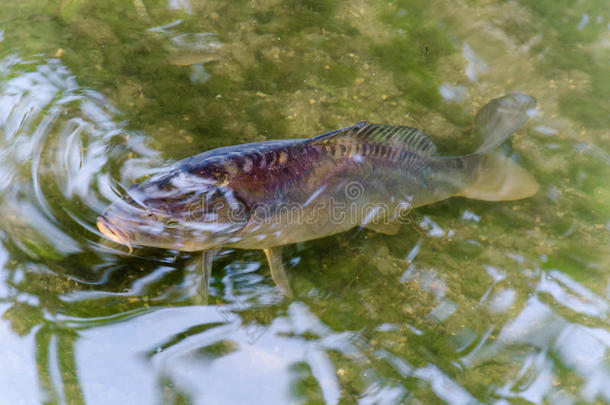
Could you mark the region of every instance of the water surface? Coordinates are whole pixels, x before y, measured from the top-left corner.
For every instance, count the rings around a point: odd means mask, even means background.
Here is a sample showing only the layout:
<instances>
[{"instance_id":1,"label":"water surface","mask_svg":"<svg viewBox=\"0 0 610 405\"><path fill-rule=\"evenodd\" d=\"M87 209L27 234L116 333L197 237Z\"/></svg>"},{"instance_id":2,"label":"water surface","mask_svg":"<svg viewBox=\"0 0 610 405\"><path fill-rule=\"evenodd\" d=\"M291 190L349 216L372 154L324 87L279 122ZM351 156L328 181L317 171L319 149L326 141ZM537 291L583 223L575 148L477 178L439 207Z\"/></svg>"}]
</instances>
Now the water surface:
<instances>
[{"instance_id":1,"label":"water surface","mask_svg":"<svg viewBox=\"0 0 610 405\"><path fill-rule=\"evenodd\" d=\"M590 404L610 402L610 276L610 118L610 14L604 1L329 1L322 0L256 1L32 0L0 4L0 404L403 404ZM271 139L308 137L363 120L414 126L431 135L445 154L465 153L476 149L471 120L479 106L513 90L536 96L540 111L512 140L509 152L540 181L540 193L526 201L494 203L455 198L414 211L397 236L388 236L361 229L285 248L284 257L295 299L285 299L272 281L262 252L225 250L215 262L208 305L197 305L196 255L153 249L128 250L101 240L94 219L124 188L185 156L220 146Z\"/></svg>"}]
</instances>

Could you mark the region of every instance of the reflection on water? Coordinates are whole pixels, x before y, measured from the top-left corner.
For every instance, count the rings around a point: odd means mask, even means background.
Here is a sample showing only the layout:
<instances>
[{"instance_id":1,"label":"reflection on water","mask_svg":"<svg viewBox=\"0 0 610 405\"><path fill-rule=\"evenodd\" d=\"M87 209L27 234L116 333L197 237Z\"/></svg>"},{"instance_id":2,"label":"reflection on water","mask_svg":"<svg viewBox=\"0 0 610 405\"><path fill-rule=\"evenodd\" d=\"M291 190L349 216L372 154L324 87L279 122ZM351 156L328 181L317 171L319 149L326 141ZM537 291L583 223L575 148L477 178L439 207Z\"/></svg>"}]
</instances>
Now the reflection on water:
<instances>
[{"instance_id":1,"label":"reflection on water","mask_svg":"<svg viewBox=\"0 0 610 405\"><path fill-rule=\"evenodd\" d=\"M172 0L163 5L119 0L104 4L62 1L50 11L40 4L0 6L16 22L0 27L0 278L0 404L169 403L173 404L312 403L412 404L536 403L570 404L610 402L609 264L610 194L606 181L610 170L607 105L608 14L600 1L568 8L528 1L493 4L416 3L260 2L217 5L210 2ZM288 300L275 288L260 252L221 251L211 281L210 306L195 305L194 295L200 279L192 256L169 251L140 249L131 254L99 239L94 218L125 188L171 161L207 148L261 139L311 135L362 120L414 124L442 139L451 148L461 148L475 106L515 89L536 95L542 111L513 142L513 155L533 172L543 187L534 199L511 203L490 203L455 199L417 210L396 237L360 230L287 248L285 256L296 299ZM131 24L116 20L115 15L129 16Z\"/></svg>"},{"instance_id":2,"label":"reflection on water","mask_svg":"<svg viewBox=\"0 0 610 405\"><path fill-rule=\"evenodd\" d=\"M290 403L294 396L290 387L300 379L314 377L320 384L321 398L330 403L336 403L340 395L340 389L333 366L325 350L331 350L357 358L359 354L350 341L349 335L336 336L301 304L293 303L285 315L277 318L268 326L254 334L239 320L228 322L223 308L203 307L166 308L151 312L135 319L129 325L119 323L84 332L82 342L76 344L76 356L80 364L84 364L82 375L85 387L92 382L90 391L86 389L88 403L138 402L153 403L157 396L183 396L196 403ZM123 362L120 372L109 370L105 365L110 361ZM99 351L96 341L104 341L113 358ZM252 399L252 394L271 382L275 382L265 390L264 396ZM317 340L301 337L308 332ZM132 390L134 382L142 391ZM131 380L126 376L137 376L137 380ZM129 330L129 340L124 339Z\"/></svg>"},{"instance_id":3,"label":"reflection on water","mask_svg":"<svg viewBox=\"0 0 610 405\"><path fill-rule=\"evenodd\" d=\"M89 209L99 213L114 195L109 161L117 165L121 182L129 182L148 173L158 154L146 146L143 135L124 132L119 124L113 122L113 116L117 114L99 93L79 89L72 74L56 60L42 61L23 61L15 57L7 57L2 62L4 80L0 97L0 126L3 131L1 153L3 229L11 236L11 240L30 257L60 257L81 252L80 243L72 236L83 232L78 228L71 231L65 221L59 220L68 216L79 217Z\"/></svg>"},{"instance_id":4,"label":"reflection on water","mask_svg":"<svg viewBox=\"0 0 610 405\"><path fill-rule=\"evenodd\" d=\"M114 198L112 177L128 182L149 172L152 164L158 163L158 154L146 146L146 137L124 130L116 118L117 113L99 93L79 88L73 75L57 60L25 60L10 55L0 62L3 79L0 96L1 203L3 214L1 218L3 265L0 299L3 303L3 352L3 362L11 362L9 381L2 379L8 403L64 402L79 401L81 391L72 352L77 330L63 325L71 312L65 305L64 294L105 282L107 277L102 269L112 263L113 258L104 257L98 245L98 236L92 231L91 218ZM90 263L99 262L88 268L66 265L81 262L85 256ZM31 387L40 386L39 396ZM28 399L21 396L26 392L33 398Z\"/></svg>"}]
</instances>

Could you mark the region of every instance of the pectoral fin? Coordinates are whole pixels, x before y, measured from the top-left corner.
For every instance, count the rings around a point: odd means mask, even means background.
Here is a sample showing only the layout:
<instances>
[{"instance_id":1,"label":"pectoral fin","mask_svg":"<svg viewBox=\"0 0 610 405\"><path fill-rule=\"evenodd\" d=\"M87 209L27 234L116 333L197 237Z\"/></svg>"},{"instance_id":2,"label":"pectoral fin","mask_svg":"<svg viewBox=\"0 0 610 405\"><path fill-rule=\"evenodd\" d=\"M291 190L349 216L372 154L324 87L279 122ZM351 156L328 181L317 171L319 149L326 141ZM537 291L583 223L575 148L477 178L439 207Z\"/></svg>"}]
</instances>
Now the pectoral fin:
<instances>
[{"instance_id":1,"label":"pectoral fin","mask_svg":"<svg viewBox=\"0 0 610 405\"><path fill-rule=\"evenodd\" d=\"M213 261L219 250L209 250L202 252L202 257L199 263L198 269L201 276L201 281L197 290L196 303L204 305L207 305L208 301L208 294L209 284L211 276L212 268Z\"/></svg>"},{"instance_id":2,"label":"pectoral fin","mask_svg":"<svg viewBox=\"0 0 610 405\"><path fill-rule=\"evenodd\" d=\"M491 153L483 158L483 160L475 173L474 181L456 195L474 199L492 201L506 201L522 199L533 196L538 190L539 186L535 179L524 169L508 157L497 153Z\"/></svg>"},{"instance_id":3,"label":"pectoral fin","mask_svg":"<svg viewBox=\"0 0 610 405\"><path fill-rule=\"evenodd\" d=\"M273 280L280 289L284 295L290 298L293 296L289 283L288 279L285 272L282 259L282 246L278 247L263 249L269 263L271 276Z\"/></svg>"}]
</instances>

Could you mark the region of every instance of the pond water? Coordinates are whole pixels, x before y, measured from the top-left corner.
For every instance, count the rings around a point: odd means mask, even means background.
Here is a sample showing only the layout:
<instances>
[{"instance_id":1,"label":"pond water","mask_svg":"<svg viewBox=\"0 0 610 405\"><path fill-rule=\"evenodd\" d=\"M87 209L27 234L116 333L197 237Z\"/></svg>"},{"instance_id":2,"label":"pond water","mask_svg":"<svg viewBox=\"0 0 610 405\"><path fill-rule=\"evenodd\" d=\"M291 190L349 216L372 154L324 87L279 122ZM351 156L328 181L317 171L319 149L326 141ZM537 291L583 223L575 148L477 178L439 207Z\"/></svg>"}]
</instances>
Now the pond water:
<instances>
[{"instance_id":1,"label":"pond water","mask_svg":"<svg viewBox=\"0 0 610 405\"><path fill-rule=\"evenodd\" d=\"M30 0L1 2L0 21L0 404L525 404L610 403L610 11L604 0L570 2L543 0L485 1L206 0ZM200 255L153 249L128 250L103 241L95 227L96 217L123 188L186 156L221 146L272 139L309 137L363 120L414 126L431 135L446 155L475 150L472 120L477 109L489 100L514 91L537 97L539 113L512 139L510 153L539 180L540 190L534 198L513 202L487 202L455 198L414 210L397 235L388 236L361 229L288 247L283 252L294 298L285 298L272 280L262 251L224 250L214 263L208 305L199 305L195 298L200 279L195 267Z\"/></svg>"}]
</instances>

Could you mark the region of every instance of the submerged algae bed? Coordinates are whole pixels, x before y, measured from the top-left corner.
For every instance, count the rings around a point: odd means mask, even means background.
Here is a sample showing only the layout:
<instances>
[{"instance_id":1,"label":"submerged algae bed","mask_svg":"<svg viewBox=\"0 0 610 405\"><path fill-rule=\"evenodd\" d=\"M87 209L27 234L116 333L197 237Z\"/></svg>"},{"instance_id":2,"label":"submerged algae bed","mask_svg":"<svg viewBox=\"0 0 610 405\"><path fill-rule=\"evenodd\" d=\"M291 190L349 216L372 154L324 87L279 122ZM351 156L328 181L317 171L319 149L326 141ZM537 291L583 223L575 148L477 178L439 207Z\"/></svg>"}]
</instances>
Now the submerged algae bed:
<instances>
[{"instance_id":1,"label":"submerged algae bed","mask_svg":"<svg viewBox=\"0 0 610 405\"><path fill-rule=\"evenodd\" d=\"M2 204L0 268L0 403L252 403L561 403L610 403L609 331L610 203L610 117L610 16L604 2L513 1L509 2L395 1L109 1L63 0L56 2L6 2L0 5L0 199ZM306 137L361 121L412 125L431 135L445 154L473 151L472 116L487 100L512 91L522 91L538 98L540 113L512 139L512 154L540 181L541 189L536 197L519 202L491 203L457 198L416 210L396 237L359 230L286 248L284 255L296 299L287 301L272 284L261 252L226 251L215 264L209 306L194 306L193 294L198 281L192 256L159 250L136 250L130 257L118 248L101 244L92 224L113 195L113 180L127 186L162 165L213 147L277 138Z\"/></svg>"}]
</instances>

